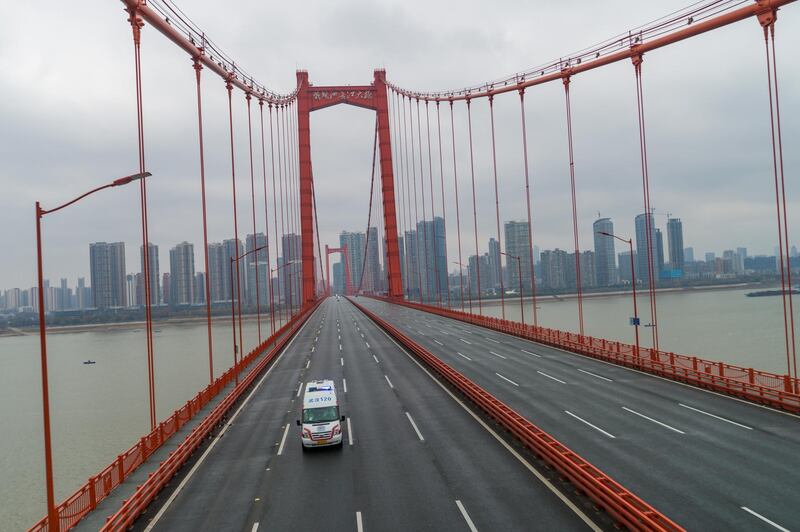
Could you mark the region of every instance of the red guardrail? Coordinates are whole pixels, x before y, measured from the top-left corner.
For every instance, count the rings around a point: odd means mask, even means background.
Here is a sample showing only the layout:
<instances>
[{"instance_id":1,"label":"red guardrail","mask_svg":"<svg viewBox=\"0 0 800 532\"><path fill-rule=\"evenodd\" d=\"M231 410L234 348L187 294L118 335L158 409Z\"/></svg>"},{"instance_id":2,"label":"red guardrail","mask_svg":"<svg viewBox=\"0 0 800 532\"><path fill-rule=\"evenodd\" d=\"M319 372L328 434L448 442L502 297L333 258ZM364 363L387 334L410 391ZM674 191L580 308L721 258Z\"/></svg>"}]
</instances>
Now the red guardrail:
<instances>
[{"instance_id":1,"label":"red guardrail","mask_svg":"<svg viewBox=\"0 0 800 532\"><path fill-rule=\"evenodd\" d=\"M98 474L90 478L72 495L56 507L59 517L59 528L53 530L69 530L91 511L159 448L174 434L190 420L212 399L231 382L235 380L236 372L240 372L250 365L267 346L280 339L267 356L240 382L239 387L231 391L226 400L244 384L252 381L253 376L261 370L292 335L320 302L307 307L239 361L237 366L230 368L156 427L153 431L143 437ZM28 532L44 532L50 530L48 518L45 517L30 528Z\"/></svg>"},{"instance_id":2,"label":"red guardrail","mask_svg":"<svg viewBox=\"0 0 800 532\"><path fill-rule=\"evenodd\" d=\"M628 528L638 530L679 531L684 529L659 512L564 445L451 367L372 312L350 299L352 303L372 320L404 345L439 375L465 395L482 410L509 431L518 440L552 466L597 504L602 507L616 520Z\"/></svg>"},{"instance_id":3,"label":"red guardrail","mask_svg":"<svg viewBox=\"0 0 800 532\"><path fill-rule=\"evenodd\" d=\"M716 391L800 414L800 379L793 379L787 375L781 375L700 358L641 347L637 357L635 346L621 342L603 339L560 330L534 326L503 319L473 314L395 299L374 297L379 300L412 308L469 323L569 351L654 374L663 377Z\"/></svg>"}]
</instances>

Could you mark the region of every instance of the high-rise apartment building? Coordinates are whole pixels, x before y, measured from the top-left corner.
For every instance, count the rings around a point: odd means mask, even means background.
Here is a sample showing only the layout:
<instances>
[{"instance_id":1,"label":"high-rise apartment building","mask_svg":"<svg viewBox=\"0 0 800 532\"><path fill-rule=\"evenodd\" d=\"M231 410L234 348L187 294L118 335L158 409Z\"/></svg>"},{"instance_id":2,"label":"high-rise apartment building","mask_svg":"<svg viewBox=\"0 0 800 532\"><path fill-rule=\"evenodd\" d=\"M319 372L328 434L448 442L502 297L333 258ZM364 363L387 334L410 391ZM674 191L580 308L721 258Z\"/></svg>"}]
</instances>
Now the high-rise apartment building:
<instances>
[{"instance_id":1,"label":"high-rise apartment building","mask_svg":"<svg viewBox=\"0 0 800 532\"><path fill-rule=\"evenodd\" d=\"M487 289L493 289L499 292L501 286L502 266L500 250L500 244L497 239L491 237L488 242L489 267L488 278L488 284ZM503 287L507 289L509 287Z\"/></svg>"},{"instance_id":2,"label":"high-rise apartment building","mask_svg":"<svg viewBox=\"0 0 800 532\"><path fill-rule=\"evenodd\" d=\"M354 232L342 231L339 236L339 247L347 247L347 256L351 285L353 290L357 290L362 277L362 273L364 270L364 258L366 234L362 232ZM365 278L364 285L368 282Z\"/></svg>"},{"instance_id":3,"label":"high-rise apartment building","mask_svg":"<svg viewBox=\"0 0 800 532\"><path fill-rule=\"evenodd\" d=\"M614 231L613 223L610 218L600 218L593 223L594 246L595 262L595 270L596 284L601 287L612 286L616 284L615 243L615 238L598 233L602 232L613 235Z\"/></svg>"},{"instance_id":4,"label":"high-rise apartment building","mask_svg":"<svg viewBox=\"0 0 800 532\"><path fill-rule=\"evenodd\" d=\"M368 292L376 293L381 290L381 273L380 250L378 232L377 227L369 227L367 244L366 268L364 275L362 289Z\"/></svg>"},{"instance_id":5,"label":"high-rise apartment building","mask_svg":"<svg viewBox=\"0 0 800 532\"><path fill-rule=\"evenodd\" d=\"M282 267L279 273L279 282L281 295L284 302L294 307L298 307L302 299L302 268L300 252L301 252L301 239L300 235L292 233L283 236L281 249L282 253L280 267L284 264L289 264L288 266Z\"/></svg>"},{"instance_id":6,"label":"high-rise apartment building","mask_svg":"<svg viewBox=\"0 0 800 532\"><path fill-rule=\"evenodd\" d=\"M230 298L226 299L226 288L229 288L225 281L229 279L228 266L225 262L226 260L225 247L220 243L210 243L208 246L209 273L210 296L212 302L224 302Z\"/></svg>"},{"instance_id":7,"label":"high-rise apartment building","mask_svg":"<svg viewBox=\"0 0 800 532\"><path fill-rule=\"evenodd\" d=\"M567 288L569 282L567 279L571 268L573 278L572 283L574 287L574 257L563 250L557 248L554 250L545 250L541 252L541 268L542 284L543 288L553 290L561 290ZM568 263L572 260L572 266Z\"/></svg>"},{"instance_id":8,"label":"high-rise apartment building","mask_svg":"<svg viewBox=\"0 0 800 532\"><path fill-rule=\"evenodd\" d=\"M430 303L437 302L441 292L442 298L446 298L447 278L446 239L444 221L442 217L435 217L433 221L427 220L418 223L415 235L421 257L418 264L419 274L416 282L421 283L423 301ZM416 247L412 252L415 257L417 252Z\"/></svg>"},{"instance_id":9,"label":"high-rise apartment building","mask_svg":"<svg viewBox=\"0 0 800 532\"><path fill-rule=\"evenodd\" d=\"M635 222L637 265L637 281L640 280L644 286L650 286L650 260L652 260L653 283L656 284L660 273L658 246L660 231L656 231L653 214L642 214L636 215ZM648 236L647 227L649 223L650 233L649 237L650 253L650 257L648 257ZM663 244L661 248L662 263L663 261Z\"/></svg>"},{"instance_id":10,"label":"high-rise apartment building","mask_svg":"<svg viewBox=\"0 0 800 532\"><path fill-rule=\"evenodd\" d=\"M246 257L244 260L246 264L247 277L246 282L246 291L248 304L255 305L258 300L262 305L269 300L268 294L269 292L267 264L267 237L262 233L256 233L256 235L250 234L246 236ZM264 248L254 252L252 251L258 248ZM258 287L258 297L256 297L257 291Z\"/></svg>"},{"instance_id":11,"label":"high-rise apartment building","mask_svg":"<svg viewBox=\"0 0 800 532\"><path fill-rule=\"evenodd\" d=\"M150 281L150 302L152 306L158 305L161 300L160 295L160 270L158 246L148 242L148 249ZM140 245L140 270L143 275L145 270L144 257L144 247ZM138 300L138 305L144 305L145 301L145 296Z\"/></svg>"},{"instance_id":12,"label":"high-rise apartment building","mask_svg":"<svg viewBox=\"0 0 800 532\"><path fill-rule=\"evenodd\" d=\"M694 254L694 248L692 247L687 247L685 248L684 249L684 264L687 262L693 262L695 261Z\"/></svg>"},{"instance_id":13,"label":"high-rise apartment building","mask_svg":"<svg viewBox=\"0 0 800 532\"><path fill-rule=\"evenodd\" d=\"M246 286L246 281L244 264L244 260L235 260L244 254L244 249L241 240L231 239L223 240L223 272L224 300L229 302L232 298L238 301L238 288L244 294ZM231 259L233 259L233 267L231 267ZM238 266L238 278L237 275L237 264Z\"/></svg>"},{"instance_id":14,"label":"high-rise apartment building","mask_svg":"<svg viewBox=\"0 0 800 532\"><path fill-rule=\"evenodd\" d=\"M528 223L520 221L509 221L504 223L505 243L505 252L510 255L519 257L523 290L528 293L532 288L532 278L533 266L531 262L531 243ZM507 268L507 285L516 289L519 285L519 277L517 268Z\"/></svg>"},{"instance_id":15,"label":"high-rise apartment building","mask_svg":"<svg viewBox=\"0 0 800 532\"><path fill-rule=\"evenodd\" d=\"M123 307L127 306L125 249L124 242L107 243L103 242L90 243L90 271L93 299L93 306L100 309Z\"/></svg>"},{"instance_id":16,"label":"high-rise apartment building","mask_svg":"<svg viewBox=\"0 0 800 532\"><path fill-rule=\"evenodd\" d=\"M681 220L677 218L669 218L667 222L667 233L668 243L669 261L671 270L681 272L677 274L682 277L685 266L685 256L683 244L683 233Z\"/></svg>"},{"instance_id":17,"label":"high-rise apartment building","mask_svg":"<svg viewBox=\"0 0 800 532\"><path fill-rule=\"evenodd\" d=\"M477 298L479 294L484 293L492 288L489 284L490 270L489 256L487 252L480 256L473 255L469 257L468 268L468 274L471 294L473 298Z\"/></svg>"},{"instance_id":18,"label":"high-rise apartment building","mask_svg":"<svg viewBox=\"0 0 800 532\"><path fill-rule=\"evenodd\" d=\"M183 305L190 305L194 303L194 291L195 273L193 244L184 241L170 250L170 305L174 306Z\"/></svg>"}]
</instances>

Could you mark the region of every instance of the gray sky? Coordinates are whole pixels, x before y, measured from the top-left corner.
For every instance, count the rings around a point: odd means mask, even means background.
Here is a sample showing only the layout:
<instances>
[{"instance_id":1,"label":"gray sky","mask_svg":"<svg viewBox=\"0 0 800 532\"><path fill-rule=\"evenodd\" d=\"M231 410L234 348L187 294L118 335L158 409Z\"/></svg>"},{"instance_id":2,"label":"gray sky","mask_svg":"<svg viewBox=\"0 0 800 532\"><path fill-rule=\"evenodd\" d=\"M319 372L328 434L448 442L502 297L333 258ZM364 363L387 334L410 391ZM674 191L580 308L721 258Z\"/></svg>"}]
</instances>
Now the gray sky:
<instances>
[{"instance_id":1,"label":"gray sky","mask_svg":"<svg viewBox=\"0 0 800 532\"><path fill-rule=\"evenodd\" d=\"M451 2L385 1L306 2L301 10L294 4L238 0L222 4L205 0L179 4L239 64L276 91L291 91L296 68L305 68L316 85L369 83L374 67L386 67L390 81L410 89L446 89L490 80L557 58L685 6L688 0L653 2L576 2L466 1L453 8ZM0 264L0 288L32 286L35 279L34 201L52 206L137 168L132 46L129 26L119 1L89 0L71 4L51 1L11 3L0 21L0 237L5 252ZM772 253L776 238L762 33L752 19L646 55L644 70L652 201L657 210L683 219L685 245L695 247L695 255L746 245L751 253ZM168 270L168 249L184 239L195 243L196 267L202 269L194 74L187 56L148 26L143 33L143 73L147 167L154 175L150 183L150 237L160 247L162 272ZM613 217L618 234L629 235L642 204L633 69L627 62L576 76L571 85L581 248L592 248L591 222L598 214ZM339 230L365 230L374 114L358 108L339 106L312 114L312 149L322 241L335 246ZM562 85L556 82L529 90L526 96L536 244L542 249L573 246ZM45 220L45 275L51 278L88 276L88 242L125 240L129 272L138 271L140 234L137 188L130 187L103 193ZM785 158L792 242L798 241L793 223L797 205L796 177L800 162L800 55L800 7L792 4L780 12L777 27ZM206 73L203 83L206 142L210 241L219 241L232 235L226 95L222 81ZM502 220L525 218L518 103L514 93L495 99ZM487 103L484 99L473 104L480 252L495 229ZM251 231L245 101L237 94L235 123L240 235ZM474 253L463 103L455 113L464 256ZM451 261L455 258L454 206L451 191L447 207ZM446 189L452 191L452 165L445 162ZM258 231L263 231L263 209L258 202Z\"/></svg>"}]
</instances>

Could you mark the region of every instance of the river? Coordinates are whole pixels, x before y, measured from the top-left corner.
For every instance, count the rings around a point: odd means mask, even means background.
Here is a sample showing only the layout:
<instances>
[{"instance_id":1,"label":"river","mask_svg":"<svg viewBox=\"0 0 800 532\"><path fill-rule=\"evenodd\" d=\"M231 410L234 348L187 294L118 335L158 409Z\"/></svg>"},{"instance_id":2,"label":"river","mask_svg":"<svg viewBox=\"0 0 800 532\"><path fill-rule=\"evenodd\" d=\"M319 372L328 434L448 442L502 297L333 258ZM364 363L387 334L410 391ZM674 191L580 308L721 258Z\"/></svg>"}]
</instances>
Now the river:
<instances>
[{"instance_id":1,"label":"river","mask_svg":"<svg viewBox=\"0 0 800 532\"><path fill-rule=\"evenodd\" d=\"M48 340L56 499L60 502L148 430L147 379L144 330L126 329L50 334ZM780 297L746 298L747 289L658 293L660 348L678 353L691 354L785 374L785 359L782 309ZM0 448L0 530L24 530L45 514L40 372L38 335L0 337L0 421L3 427ZM166 417L208 383L208 349L205 323L157 324L154 338L157 410L159 420ZM586 298L583 305L586 334L633 343L633 329L627 322L633 311L629 294ZM577 306L574 299L556 301L540 300L537 315L541 326L578 331ZM231 365L231 322L216 318L213 330L216 375ZM505 303L506 318L520 319L519 300L509 296ZM256 323L248 320L244 327L245 344L251 348L256 344ZM649 306L646 292L638 298L642 323L649 323ZM484 304L484 314L501 316L501 306L495 301ZM525 301L525 321L531 323L533 309L530 301ZM650 329L642 328L642 346L650 345ZM268 334L268 322L262 319L262 332ZM83 365L85 359L97 360L95 365Z\"/></svg>"}]
</instances>

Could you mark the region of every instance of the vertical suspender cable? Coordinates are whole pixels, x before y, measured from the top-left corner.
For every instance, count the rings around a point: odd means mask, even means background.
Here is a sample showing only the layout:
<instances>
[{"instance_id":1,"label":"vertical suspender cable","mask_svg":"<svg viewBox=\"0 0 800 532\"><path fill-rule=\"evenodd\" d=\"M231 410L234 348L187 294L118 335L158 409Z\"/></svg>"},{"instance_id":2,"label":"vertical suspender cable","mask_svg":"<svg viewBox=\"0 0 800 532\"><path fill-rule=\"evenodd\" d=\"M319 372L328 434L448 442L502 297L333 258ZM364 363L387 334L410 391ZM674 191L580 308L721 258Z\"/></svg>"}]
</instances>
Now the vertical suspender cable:
<instances>
[{"instance_id":1,"label":"vertical suspender cable","mask_svg":"<svg viewBox=\"0 0 800 532\"><path fill-rule=\"evenodd\" d=\"M409 178L408 143L408 125L406 122L406 108L405 104L406 96L402 94L402 105L401 110L402 116L404 143L405 173L404 177L406 190L405 198L406 202L406 235L405 242L407 269L407 274L409 281L409 299L411 299L411 290L412 282L415 276L411 269L414 265L414 261L409 257L412 246L406 241L411 238L416 229L411 227L411 203L410 199L411 189L409 182ZM417 282L417 289L421 285Z\"/></svg>"},{"instance_id":2,"label":"vertical suspender cable","mask_svg":"<svg viewBox=\"0 0 800 532\"><path fill-rule=\"evenodd\" d=\"M140 204L142 224L142 241L145 288L146 344L147 352L150 424L151 430L155 429L156 423L155 391L154 386L154 361L151 298L150 254L148 228L146 179L139 180L140 188ZM130 20L132 26L135 56L135 84L137 108L138 147L139 169L140 173L145 171L145 157L143 123L143 117L140 40L143 22L137 16L135 10L132 10Z\"/></svg>"},{"instance_id":3,"label":"vertical suspender cable","mask_svg":"<svg viewBox=\"0 0 800 532\"><path fill-rule=\"evenodd\" d=\"M454 120L453 99L449 100L450 108L451 131L453 164L454 184L456 211L457 231L458 263L459 267L460 287L461 311L465 312L464 298L463 265L461 239L460 222L460 213L458 188L457 167L456 148L455 137ZM468 291L470 313L472 313L472 303L471 288Z\"/></svg>"},{"instance_id":4,"label":"vertical suspender cable","mask_svg":"<svg viewBox=\"0 0 800 532\"><path fill-rule=\"evenodd\" d=\"M214 377L212 335L211 300L210 288L208 247L207 224L207 213L205 179L203 126L202 111L201 84L200 85L202 67L198 58L194 58L193 65L196 74L197 98L199 153L202 219L203 227L204 260L205 274L205 291L207 326L208 347L209 361L209 382L213 383Z\"/></svg>"},{"instance_id":5,"label":"vertical suspender cable","mask_svg":"<svg viewBox=\"0 0 800 532\"><path fill-rule=\"evenodd\" d=\"M416 168L416 159L414 145L414 132L413 119L412 100L409 96L408 103L408 112L409 126L411 137L411 162L413 185L414 207L414 226L416 255L415 260L415 268L417 273L419 302L423 304L423 290L421 266L422 266L420 248L419 220L418 211L417 193Z\"/></svg>"},{"instance_id":6,"label":"vertical suspender cable","mask_svg":"<svg viewBox=\"0 0 800 532\"><path fill-rule=\"evenodd\" d=\"M394 106L395 118L395 126L397 133L397 157L399 170L398 174L399 192L399 225L403 242L402 248L403 254L403 261L402 266L404 266L403 285L405 297L410 300L410 290L408 260L408 253L404 206L405 202L405 192L404 177L405 173L403 139L400 117L400 110L399 95L393 91L395 102Z\"/></svg>"},{"instance_id":7,"label":"vertical suspender cable","mask_svg":"<svg viewBox=\"0 0 800 532\"><path fill-rule=\"evenodd\" d=\"M264 103L263 98L259 98L260 125L261 139L262 165L262 172L264 201L266 260L266 274L265 276L267 283L268 296L270 300L270 328L271 334L275 334L273 289L271 279L271 261L270 244L267 187L266 170L266 161L265 140L264 117L263 111Z\"/></svg>"},{"instance_id":8,"label":"vertical suspender cable","mask_svg":"<svg viewBox=\"0 0 800 532\"><path fill-rule=\"evenodd\" d=\"M529 171L527 141L526 120L524 99L525 89L519 89L522 130L523 152L525 183L525 190L527 211L527 215L529 238L529 249L531 273L531 286L533 314L533 325L538 326L536 291L536 285L535 266L533 248L533 235Z\"/></svg>"},{"instance_id":9,"label":"vertical suspender cable","mask_svg":"<svg viewBox=\"0 0 800 532\"><path fill-rule=\"evenodd\" d=\"M276 248L275 257L276 255L276 268L278 268L278 258L281 251L281 242L278 236L278 222L277 215L278 211L277 206L278 197L276 185L275 145L275 139L273 121L273 104L269 103L270 134L270 147L271 153L273 204L273 218L274 244ZM279 291L278 298L280 301L281 289L280 278L281 273L278 269L278 283ZM283 325L283 308L281 307L279 311L279 320ZM272 275L272 270L269 271L270 286L273 286ZM271 306L274 308L274 292L272 296ZM277 107L275 113L277 116Z\"/></svg>"},{"instance_id":10,"label":"vertical suspender cable","mask_svg":"<svg viewBox=\"0 0 800 532\"><path fill-rule=\"evenodd\" d=\"M320 264L320 277L322 281L322 286L328 286L326 283L325 273L322 268L321 261L322 254L321 249L321 245L319 237L319 230L318 219L315 195L315 188L313 176L313 172L312 171L311 181L312 201L314 214L315 230L315 236L317 244L317 250L319 258Z\"/></svg>"},{"instance_id":11,"label":"vertical suspender cable","mask_svg":"<svg viewBox=\"0 0 800 532\"><path fill-rule=\"evenodd\" d=\"M432 288L430 274L428 246L429 242L427 232L427 220L425 200L425 189L423 163L420 114L419 99L416 99L417 115L417 135L419 159L420 177L420 194L422 201L423 248L425 268L425 287L427 303L431 304L431 298Z\"/></svg>"},{"instance_id":12,"label":"vertical suspender cable","mask_svg":"<svg viewBox=\"0 0 800 532\"><path fill-rule=\"evenodd\" d=\"M369 250L370 232L370 228L372 213L375 174L377 154L378 126L377 115L376 120L372 155L371 176L369 200L368 215L366 230L366 234L360 279L358 284L357 293L361 293L363 288L363 283L367 266L367 258Z\"/></svg>"},{"instance_id":13,"label":"vertical suspender cable","mask_svg":"<svg viewBox=\"0 0 800 532\"><path fill-rule=\"evenodd\" d=\"M443 225L444 230L442 236L444 249L446 258L447 252L447 242L446 219L445 198L442 145L440 111L440 103L437 99L436 104L437 128L439 161L440 177ZM445 285L445 289L447 293L447 298L448 308L452 308L451 301L449 278L446 261L444 265ZM438 279L441 274L437 274Z\"/></svg>"},{"instance_id":14,"label":"vertical suspender cable","mask_svg":"<svg viewBox=\"0 0 800 532\"><path fill-rule=\"evenodd\" d=\"M226 87L228 94L230 145L231 161L232 190L233 206L234 236L234 241L235 253L238 258L240 241L238 231L238 223L236 193L235 166L234 138L233 133L232 108L232 84L229 77L226 81ZM243 352L244 348L241 315L241 290L240 267L239 261L237 259L236 264L236 288L235 292L238 310L239 324L239 346L234 351L235 380L238 386L238 352ZM234 289L232 285L231 290L233 298Z\"/></svg>"},{"instance_id":15,"label":"vertical suspender cable","mask_svg":"<svg viewBox=\"0 0 800 532\"><path fill-rule=\"evenodd\" d=\"M476 280L478 309L478 313L482 314L481 278L480 269L480 257L478 241L477 215L476 206L475 175L474 170L473 141L471 115L471 98L466 99L468 119L468 128L470 155L470 162L472 189L473 219L474 225L475 247L476 271ZM472 283L470 280L470 292Z\"/></svg>"},{"instance_id":16,"label":"vertical suspender cable","mask_svg":"<svg viewBox=\"0 0 800 532\"><path fill-rule=\"evenodd\" d=\"M247 92L246 98L248 121L248 135L250 170L251 192L253 232L253 251L258 248L256 216L253 154L252 131L251 104L252 96ZM258 258L262 251L254 251L252 256L247 256L245 263L246 268L249 261L254 261L254 266L256 295L257 323L258 346L262 343L261 328L260 297L258 267L259 269L259 262Z\"/></svg>"},{"instance_id":17,"label":"vertical suspender cable","mask_svg":"<svg viewBox=\"0 0 800 532\"><path fill-rule=\"evenodd\" d=\"M286 235L285 212L284 204L285 205L283 185L284 163L282 125L281 127L283 108L283 104L276 106L276 124L278 143L278 168L280 203L281 227L281 250L283 262L279 271L279 285L283 288L282 289L284 317L287 322L289 318L289 312L290 288L287 282L288 276L286 263L288 262L287 253L287 246L285 245Z\"/></svg>"},{"instance_id":18,"label":"vertical suspender cable","mask_svg":"<svg viewBox=\"0 0 800 532\"><path fill-rule=\"evenodd\" d=\"M285 186L287 206L287 229L290 235L289 241L291 260L298 261L297 250L295 243L297 236L295 224L294 185L293 172L292 149L292 135L290 123L291 109L291 103L287 103L284 109L284 114L283 118L284 124L285 176ZM291 287L292 316L297 312L297 306L294 302L299 301L300 295L297 289L296 281L297 275L296 269L297 263L293 263L288 267L289 271L289 283Z\"/></svg>"},{"instance_id":19,"label":"vertical suspender cable","mask_svg":"<svg viewBox=\"0 0 800 532\"><path fill-rule=\"evenodd\" d=\"M643 58L641 54L631 58L635 69L637 97L637 105L640 145L640 155L643 186L645 225L647 253L648 282L651 316L651 327L653 343L652 357L658 350L659 329L657 315L656 284L657 280L654 265L653 249L655 245L653 241L654 233L650 195L646 140L646 133L643 104L643 89L641 75L641 66Z\"/></svg>"},{"instance_id":20,"label":"vertical suspender cable","mask_svg":"<svg viewBox=\"0 0 800 532\"><path fill-rule=\"evenodd\" d=\"M299 186L296 149L297 142L296 137L297 128L295 126L295 104L293 100L289 105L289 112L287 116L290 139L289 147L290 175L293 214L292 221L295 236L293 239L293 244L294 248L293 255L298 261L302 261L302 255L300 238L302 237L299 226L300 222L299 219L300 215L298 185ZM302 290L302 264L294 277L294 288L298 305L298 312L304 301ZM298 263L292 266L297 267Z\"/></svg>"},{"instance_id":21,"label":"vertical suspender cable","mask_svg":"<svg viewBox=\"0 0 800 532\"><path fill-rule=\"evenodd\" d=\"M496 221L497 239L499 251L498 256L498 269L501 297L501 309L502 319L505 319L505 303L504 296L505 292L504 287L502 261L502 244L499 207L499 195L497 171L496 152L496 141L494 120L493 99L493 95L489 95L488 102L489 100L492 147L492 155L494 182L496 210Z\"/></svg>"},{"instance_id":22,"label":"vertical suspender cable","mask_svg":"<svg viewBox=\"0 0 800 532\"><path fill-rule=\"evenodd\" d=\"M435 286L437 295L437 303L440 308L442 304L441 289L441 285L439 271L439 266L437 258L437 250L438 244L436 227L435 204L435 199L433 186L431 142L430 129L429 101L425 99L427 141L428 147L429 183L431 202L431 222L433 235L432 236L433 245L432 246L432 258L434 265Z\"/></svg>"},{"instance_id":23,"label":"vertical suspender cable","mask_svg":"<svg viewBox=\"0 0 800 532\"><path fill-rule=\"evenodd\" d=\"M582 290L579 242L577 222L576 190L575 183L574 160L572 126L569 86L570 82L569 75L563 78L563 83L565 91L566 114L568 141L569 165L571 188L572 215L573 219L573 231L575 254L576 278L576 284L579 326L579 331L582 336L584 335L584 327L582 301Z\"/></svg>"}]
</instances>

